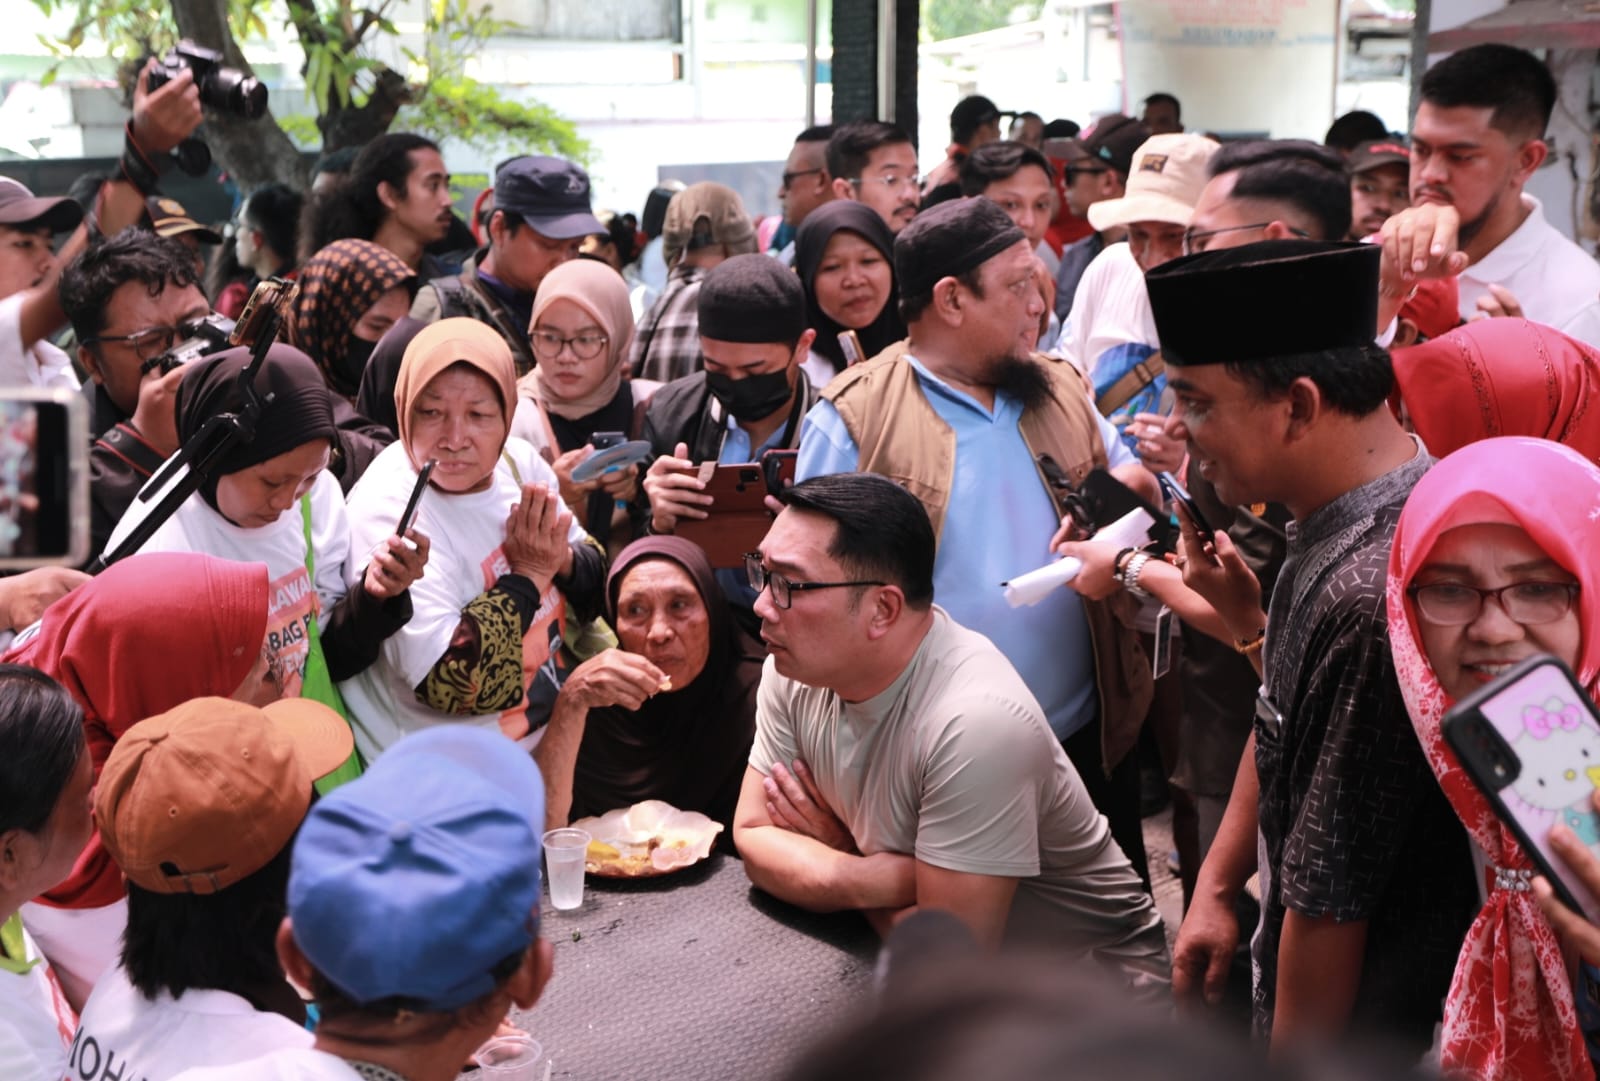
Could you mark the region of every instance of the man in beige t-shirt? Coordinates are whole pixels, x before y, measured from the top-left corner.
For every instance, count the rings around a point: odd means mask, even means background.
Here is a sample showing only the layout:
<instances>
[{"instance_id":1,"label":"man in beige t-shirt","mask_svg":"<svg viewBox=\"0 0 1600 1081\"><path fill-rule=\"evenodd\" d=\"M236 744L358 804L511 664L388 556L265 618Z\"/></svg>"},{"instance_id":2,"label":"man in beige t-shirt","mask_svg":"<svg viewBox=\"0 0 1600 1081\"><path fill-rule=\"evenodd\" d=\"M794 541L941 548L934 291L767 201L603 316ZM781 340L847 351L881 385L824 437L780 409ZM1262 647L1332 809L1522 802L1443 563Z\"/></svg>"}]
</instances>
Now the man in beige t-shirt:
<instances>
[{"instance_id":1,"label":"man in beige t-shirt","mask_svg":"<svg viewBox=\"0 0 1600 1081\"><path fill-rule=\"evenodd\" d=\"M988 639L957 624L933 602L934 537L921 503L896 484L873 474L842 474L813 478L784 492L786 507L749 563L769 656L759 692L756 737L735 820L734 838L753 884L809 910L861 909L882 931L910 908L942 908L962 919L982 943L1042 941L1091 952L1141 983L1165 982L1170 966L1160 917L1017 672Z\"/></svg>"}]
</instances>

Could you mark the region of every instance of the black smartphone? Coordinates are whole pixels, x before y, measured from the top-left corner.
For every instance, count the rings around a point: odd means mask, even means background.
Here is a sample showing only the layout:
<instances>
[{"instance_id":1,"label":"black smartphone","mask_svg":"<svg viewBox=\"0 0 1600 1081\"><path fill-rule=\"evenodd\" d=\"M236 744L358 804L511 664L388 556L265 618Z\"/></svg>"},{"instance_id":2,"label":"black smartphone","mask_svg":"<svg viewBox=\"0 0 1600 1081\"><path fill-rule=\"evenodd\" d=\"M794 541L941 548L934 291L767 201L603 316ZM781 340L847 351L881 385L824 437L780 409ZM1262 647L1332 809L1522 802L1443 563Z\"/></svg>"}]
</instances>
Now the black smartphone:
<instances>
[{"instance_id":1,"label":"black smartphone","mask_svg":"<svg viewBox=\"0 0 1600 1081\"><path fill-rule=\"evenodd\" d=\"M1200 511L1195 501L1169 473L1162 473L1157 476L1160 485L1174 503L1181 504L1189 517L1202 541L1211 541L1215 531Z\"/></svg>"},{"instance_id":2,"label":"black smartphone","mask_svg":"<svg viewBox=\"0 0 1600 1081\"><path fill-rule=\"evenodd\" d=\"M89 487L87 464L89 442L86 404L79 394L60 390L15 388L0 392L0 568L23 569L52 565L79 565L89 557Z\"/></svg>"},{"instance_id":3,"label":"black smartphone","mask_svg":"<svg viewBox=\"0 0 1600 1081\"><path fill-rule=\"evenodd\" d=\"M1547 839L1552 825L1566 824L1590 851L1600 857L1600 820L1591 804L1594 790L1600 787L1600 714L1565 664L1548 654L1528 658L1446 711L1441 731L1467 773L1520 843L1523 850L1565 904L1593 921L1600 917L1600 902L1550 848Z\"/></svg>"},{"instance_id":4,"label":"black smartphone","mask_svg":"<svg viewBox=\"0 0 1600 1081\"><path fill-rule=\"evenodd\" d=\"M1148 533L1149 538L1163 550L1172 550L1175 544L1176 532L1163 510L1151 504L1136 492L1103 468L1097 468L1089 471L1073 496L1081 508L1072 515L1083 526L1082 518L1087 518L1092 524L1093 530L1099 530L1116 522L1135 510L1141 510L1148 514L1152 523Z\"/></svg>"},{"instance_id":5,"label":"black smartphone","mask_svg":"<svg viewBox=\"0 0 1600 1081\"><path fill-rule=\"evenodd\" d=\"M794 481L798 452L794 450L769 450L761 456L761 463L767 494L776 497Z\"/></svg>"},{"instance_id":6,"label":"black smartphone","mask_svg":"<svg viewBox=\"0 0 1600 1081\"><path fill-rule=\"evenodd\" d=\"M432 473L437 464L436 459L428 459L419 472L418 478L410 495L396 531L397 536L403 537L414 525L422 495L428 484Z\"/></svg>"}]
</instances>

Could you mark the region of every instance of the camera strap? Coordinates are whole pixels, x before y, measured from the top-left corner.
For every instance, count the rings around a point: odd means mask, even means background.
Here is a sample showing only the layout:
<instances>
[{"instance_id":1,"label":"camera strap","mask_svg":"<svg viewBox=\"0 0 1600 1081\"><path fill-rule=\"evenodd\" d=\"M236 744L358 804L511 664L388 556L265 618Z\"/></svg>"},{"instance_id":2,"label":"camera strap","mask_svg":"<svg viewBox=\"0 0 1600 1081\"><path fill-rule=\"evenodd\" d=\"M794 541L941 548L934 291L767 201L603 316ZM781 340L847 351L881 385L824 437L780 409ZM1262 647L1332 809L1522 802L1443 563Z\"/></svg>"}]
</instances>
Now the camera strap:
<instances>
[{"instance_id":1,"label":"camera strap","mask_svg":"<svg viewBox=\"0 0 1600 1081\"><path fill-rule=\"evenodd\" d=\"M160 176L158 167L139 145L134 137L132 121L125 123L124 149L118 164L122 175L141 195L147 197L157 194Z\"/></svg>"}]
</instances>

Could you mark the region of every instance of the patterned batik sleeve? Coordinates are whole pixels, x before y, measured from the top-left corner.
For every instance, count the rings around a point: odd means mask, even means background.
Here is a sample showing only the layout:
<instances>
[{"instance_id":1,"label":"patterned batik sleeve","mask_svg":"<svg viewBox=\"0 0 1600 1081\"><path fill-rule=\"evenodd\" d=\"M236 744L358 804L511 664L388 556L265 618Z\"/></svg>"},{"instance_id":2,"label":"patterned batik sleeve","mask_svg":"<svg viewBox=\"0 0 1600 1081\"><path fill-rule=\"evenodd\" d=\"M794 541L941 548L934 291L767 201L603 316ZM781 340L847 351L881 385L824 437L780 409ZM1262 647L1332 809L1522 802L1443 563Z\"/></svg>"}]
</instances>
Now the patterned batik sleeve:
<instances>
[{"instance_id":1,"label":"patterned batik sleeve","mask_svg":"<svg viewBox=\"0 0 1600 1081\"><path fill-rule=\"evenodd\" d=\"M507 574L466 605L445 652L414 690L418 701L432 709L455 716L474 716L495 713L517 706L523 699L523 638L531 626L541 600L532 582L522 576Z\"/></svg>"}]
</instances>

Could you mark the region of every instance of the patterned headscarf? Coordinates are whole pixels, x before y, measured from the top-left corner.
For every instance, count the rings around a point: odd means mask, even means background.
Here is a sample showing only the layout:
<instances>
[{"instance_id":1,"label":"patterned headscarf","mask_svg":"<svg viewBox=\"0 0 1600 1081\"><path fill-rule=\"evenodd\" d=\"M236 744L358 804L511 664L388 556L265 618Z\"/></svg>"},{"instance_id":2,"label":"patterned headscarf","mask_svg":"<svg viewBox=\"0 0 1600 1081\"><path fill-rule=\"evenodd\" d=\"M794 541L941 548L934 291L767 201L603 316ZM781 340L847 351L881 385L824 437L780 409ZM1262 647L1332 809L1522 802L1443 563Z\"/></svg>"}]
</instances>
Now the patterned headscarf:
<instances>
[{"instance_id":1,"label":"patterned headscarf","mask_svg":"<svg viewBox=\"0 0 1600 1081\"><path fill-rule=\"evenodd\" d=\"M416 273L394 253L373 242L350 238L333 242L316 253L302 268L298 277L299 291L293 306L290 323L290 342L312 358L336 393L352 399L360 388L361 370L350 371L349 338L356 323L380 297L394 287L414 281Z\"/></svg>"},{"instance_id":2,"label":"patterned headscarf","mask_svg":"<svg viewBox=\"0 0 1600 1081\"><path fill-rule=\"evenodd\" d=\"M1563 568L1578 577L1581 645L1576 674L1593 699L1600 690L1600 584L1593 581L1600 562L1600 535L1593 523L1600 510L1600 469L1570 449L1539 438L1500 438L1478 441L1444 459L1424 476L1406 501L1391 550L1387 595L1391 645L1401 689L1426 757L1454 811L1491 866L1524 872L1533 866L1513 835L1501 822L1441 736L1441 719L1450 704L1422 645L1414 606L1406 591L1442 534L1455 527L1479 523L1514 523ZM1589 1076L1588 1061L1561 946L1530 892L1502 888L1497 882L1466 934L1446 1000L1441 1035L1441 1062L1446 1074L1477 1078L1559 1078Z\"/></svg>"},{"instance_id":3,"label":"patterned headscarf","mask_svg":"<svg viewBox=\"0 0 1600 1081\"><path fill-rule=\"evenodd\" d=\"M1600 409L1593 405L1600 390L1600 351L1550 327L1520 319L1498 318L1473 321L1421 345L1396 349L1392 353L1397 389L1416 431L1432 454L1440 458L1474 441L1496 436L1532 436L1563 443L1593 462L1600 461Z\"/></svg>"}]
</instances>

